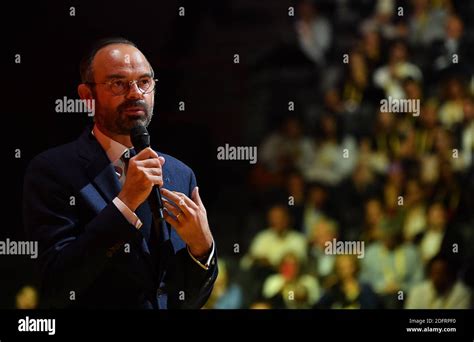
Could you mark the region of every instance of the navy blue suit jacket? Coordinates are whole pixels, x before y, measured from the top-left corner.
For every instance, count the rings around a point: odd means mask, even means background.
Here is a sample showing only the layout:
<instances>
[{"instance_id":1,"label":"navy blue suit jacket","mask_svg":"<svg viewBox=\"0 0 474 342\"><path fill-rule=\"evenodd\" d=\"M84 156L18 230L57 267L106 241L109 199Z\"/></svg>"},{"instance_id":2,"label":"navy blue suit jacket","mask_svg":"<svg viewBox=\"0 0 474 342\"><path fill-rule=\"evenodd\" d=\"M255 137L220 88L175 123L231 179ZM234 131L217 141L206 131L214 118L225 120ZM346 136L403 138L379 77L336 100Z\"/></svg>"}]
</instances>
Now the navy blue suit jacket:
<instances>
[{"instance_id":1,"label":"navy blue suit jacket","mask_svg":"<svg viewBox=\"0 0 474 342\"><path fill-rule=\"evenodd\" d=\"M167 223L162 223L157 234L152 234L152 215L147 201L135 211L143 223L140 231L132 226L112 202L121 189L114 169L106 154L88 127L77 141L41 153L32 160L25 175L24 192L24 222L29 238L39 242L39 270L41 285L41 302L43 307L134 308L200 308L208 298L217 275L217 262L214 256L208 271L201 267L191 258L183 241ZM181 192L190 197L196 181L193 171L183 163L173 157L160 153L166 160L163 168L164 188ZM156 248L152 254L149 247L152 242Z\"/></svg>"}]
</instances>

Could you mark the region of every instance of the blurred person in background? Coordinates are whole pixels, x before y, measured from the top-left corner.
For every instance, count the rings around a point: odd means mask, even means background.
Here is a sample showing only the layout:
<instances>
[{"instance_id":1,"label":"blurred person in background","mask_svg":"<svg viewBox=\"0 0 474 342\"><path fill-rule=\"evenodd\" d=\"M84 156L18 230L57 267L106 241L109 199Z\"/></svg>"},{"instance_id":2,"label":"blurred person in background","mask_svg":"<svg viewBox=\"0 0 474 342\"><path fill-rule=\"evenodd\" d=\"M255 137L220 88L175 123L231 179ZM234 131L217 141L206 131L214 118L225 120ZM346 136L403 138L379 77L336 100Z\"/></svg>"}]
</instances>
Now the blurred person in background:
<instances>
[{"instance_id":1,"label":"blurred person in background","mask_svg":"<svg viewBox=\"0 0 474 342\"><path fill-rule=\"evenodd\" d=\"M368 68L370 74L372 74L375 69L381 65L382 59L382 42L379 31L374 30L369 30L362 33L362 40L359 42L361 46L361 50L365 58Z\"/></svg>"},{"instance_id":2,"label":"blurred person in background","mask_svg":"<svg viewBox=\"0 0 474 342\"><path fill-rule=\"evenodd\" d=\"M402 208L404 217L403 230L404 239L407 241L413 241L417 235L421 233L426 228L426 207L424 190L417 179L409 179L405 186L404 204Z\"/></svg>"},{"instance_id":3,"label":"blurred person in background","mask_svg":"<svg viewBox=\"0 0 474 342\"><path fill-rule=\"evenodd\" d=\"M303 172L311 161L313 157L312 140L303 134L303 128L300 119L294 116L289 116L283 120L278 130L271 133L264 138L258 150L259 162L257 169L254 174L255 180L261 187L278 186L282 186L286 179L286 172L295 169Z\"/></svg>"},{"instance_id":4,"label":"blurred person in background","mask_svg":"<svg viewBox=\"0 0 474 342\"><path fill-rule=\"evenodd\" d=\"M358 137L365 134L370 134L370 130L373 120L373 113L376 107L379 103L379 99L383 96L383 92L376 88L371 81L370 77L371 73L370 67L363 53L357 49L353 49L348 56L348 62L344 67L344 72L339 85L343 110L338 114L342 114L343 122L347 134L352 134Z\"/></svg>"},{"instance_id":5,"label":"blurred person in background","mask_svg":"<svg viewBox=\"0 0 474 342\"><path fill-rule=\"evenodd\" d=\"M422 104L423 104L424 96L421 82L415 80L411 78L407 78L402 81L402 85L405 96L405 99L413 100L414 101L418 101ZM408 112L404 114L409 114L408 119L412 120L415 116L419 116L421 112Z\"/></svg>"},{"instance_id":6,"label":"blurred person in background","mask_svg":"<svg viewBox=\"0 0 474 342\"><path fill-rule=\"evenodd\" d=\"M398 138L396 130L396 126L397 122L394 113L378 111L373 129L372 142L376 154L381 155L386 160L390 160L397 153L398 145Z\"/></svg>"},{"instance_id":7,"label":"blurred person in background","mask_svg":"<svg viewBox=\"0 0 474 342\"><path fill-rule=\"evenodd\" d=\"M332 43L332 31L329 21L320 14L313 1L309 0L303 0L298 3L296 10L298 19L296 20L295 25L299 46L302 52L311 60L316 64L321 66L325 64L325 60L326 54Z\"/></svg>"},{"instance_id":8,"label":"blurred person in background","mask_svg":"<svg viewBox=\"0 0 474 342\"><path fill-rule=\"evenodd\" d=\"M338 227L336 221L324 217L314 224L309 240L307 269L307 273L313 275L319 282L323 288L327 288L327 284L331 283L334 273L335 255L326 253L325 251L327 242L332 243L334 239L338 239Z\"/></svg>"},{"instance_id":9,"label":"blurred person in background","mask_svg":"<svg viewBox=\"0 0 474 342\"><path fill-rule=\"evenodd\" d=\"M394 217L400 215L399 197L403 190L405 182L406 176L404 171L400 163L394 163L389 166L388 173L384 186L383 192L384 200L384 207L385 207L387 216Z\"/></svg>"},{"instance_id":10,"label":"blurred person in background","mask_svg":"<svg viewBox=\"0 0 474 342\"><path fill-rule=\"evenodd\" d=\"M268 267L274 270L277 269L284 255L290 252L295 253L301 260L305 260L307 251L305 235L292 229L288 209L286 206L278 204L271 207L268 212L268 223L269 227L256 235L250 246L248 254L243 258L242 263L243 267L246 268L258 265Z\"/></svg>"},{"instance_id":11,"label":"blurred person in background","mask_svg":"<svg viewBox=\"0 0 474 342\"><path fill-rule=\"evenodd\" d=\"M365 136L360 139L359 144L359 163L367 165L375 177L385 173L388 167L388 157L385 153L376 151L369 137ZM378 180L375 181L378 183Z\"/></svg>"},{"instance_id":12,"label":"blurred person in background","mask_svg":"<svg viewBox=\"0 0 474 342\"><path fill-rule=\"evenodd\" d=\"M444 35L441 39L434 41L431 47L431 60L433 64L433 69L436 71L449 70L457 66L455 64L465 65L471 57L470 46L472 44L464 33L464 24L461 18L457 15L453 13L445 19L445 28ZM453 64L453 55L456 55L458 62Z\"/></svg>"},{"instance_id":13,"label":"blurred person in background","mask_svg":"<svg viewBox=\"0 0 474 342\"><path fill-rule=\"evenodd\" d=\"M471 290L464 285L458 278L457 272L458 268L457 264L447 257L441 254L432 258L428 264L428 279L414 286L408 296L405 306L408 309L469 309L471 306L471 298L472 294Z\"/></svg>"},{"instance_id":14,"label":"blurred person in background","mask_svg":"<svg viewBox=\"0 0 474 342\"><path fill-rule=\"evenodd\" d=\"M320 182L325 185L331 186L335 186L351 173L355 166L358 157L358 151L355 139L351 136L345 135L340 122L332 115L325 115L320 118L319 130L316 134L316 143L313 157L311 163L304 170L305 180L313 182ZM346 158L343 156L347 154Z\"/></svg>"},{"instance_id":15,"label":"blurred person in background","mask_svg":"<svg viewBox=\"0 0 474 342\"><path fill-rule=\"evenodd\" d=\"M396 0L375 0L375 6L373 15L362 22L361 27L362 31L375 30L381 32L381 35L386 39L393 39L406 36L407 34L407 30L403 23L396 23L395 20L397 11L396 7Z\"/></svg>"},{"instance_id":16,"label":"blurred person in background","mask_svg":"<svg viewBox=\"0 0 474 342\"><path fill-rule=\"evenodd\" d=\"M410 0L411 10L411 14L408 23L408 37L410 44L415 46L428 47L433 41L444 38L444 28L439 23L444 21L448 13L444 8L432 8L430 5L430 0Z\"/></svg>"},{"instance_id":17,"label":"blurred person in background","mask_svg":"<svg viewBox=\"0 0 474 342\"><path fill-rule=\"evenodd\" d=\"M459 181L458 175L453 171L453 167L449 161L439 161L440 158L438 158L439 170L439 176L436 183L433 186L431 197L434 201L440 201L445 205L448 212L448 216L452 216L455 215L458 209L461 198L461 194L463 190Z\"/></svg>"},{"instance_id":18,"label":"blurred person in background","mask_svg":"<svg viewBox=\"0 0 474 342\"><path fill-rule=\"evenodd\" d=\"M365 218L363 230L361 236L361 238L367 245L377 241L380 239L380 225L384 217L384 209L381 200L378 198L371 198L365 202Z\"/></svg>"},{"instance_id":19,"label":"blurred person in background","mask_svg":"<svg viewBox=\"0 0 474 342\"><path fill-rule=\"evenodd\" d=\"M463 121L464 111L464 99L466 95L465 88L461 80L457 77L449 78L443 86L443 96L444 100L439 109L438 114L439 119L444 128L449 129L453 128L457 124L461 123Z\"/></svg>"},{"instance_id":20,"label":"blurred person in background","mask_svg":"<svg viewBox=\"0 0 474 342\"><path fill-rule=\"evenodd\" d=\"M303 231L306 236L311 236L314 225L325 216L328 197L329 195L327 189L322 185L317 183L309 184L308 193L304 206L303 221Z\"/></svg>"},{"instance_id":21,"label":"blurred person in background","mask_svg":"<svg viewBox=\"0 0 474 342\"><path fill-rule=\"evenodd\" d=\"M416 137L416 151L418 155L422 158L428 157L433 151L435 136L436 131L439 126L439 121L437 117L438 105L436 99L430 99L422 104L421 109L420 117L415 121L416 129L415 133Z\"/></svg>"},{"instance_id":22,"label":"blurred person in background","mask_svg":"<svg viewBox=\"0 0 474 342\"><path fill-rule=\"evenodd\" d=\"M359 162L356 167L351 176L340 184L337 191L335 203L337 203L338 209L338 215L344 229L341 232L341 237L346 240L354 240L358 239L361 233L364 219L364 202L368 199L378 195L381 191L381 187L368 163L364 162Z\"/></svg>"},{"instance_id":23,"label":"blurred person in background","mask_svg":"<svg viewBox=\"0 0 474 342\"><path fill-rule=\"evenodd\" d=\"M356 112L363 103L365 101L370 100L371 92L369 74L367 63L362 53L354 49L349 55L349 59L350 63L348 63L345 77L342 81L341 89L342 99L345 109L350 113Z\"/></svg>"},{"instance_id":24,"label":"blurred person in background","mask_svg":"<svg viewBox=\"0 0 474 342\"><path fill-rule=\"evenodd\" d=\"M381 225L381 239L367 247L365 258L362 259L361 276L361 280L370 284L382 299L385 308L401 308L402 303L399 299L399 291L403 291L405 294L409 292L413 285L422 279L423 272L421 260L417 250L411 243L403 242L400 224L395 220L386 220Z\"/></svg>"},{"instance_id":25,"label":"blurred person in background","mask_svg":"<svg viewBox=\"0 0 474 342\"><path fill-rule=\"evenodd\" d=\"M445 236L447 221L446 212L442 203L436 202L431 204L428 210L427 221L427 226L419 238L420 240L419 246L420 254L424 263L426 263L440 252L443 240Z\"/></svg>"},{"instance_id":26,"label":"blurred person in background","mask_svg":"<svg viewBox=\"0 0 474 342\"><path fill-rule=\"evenodd\" d=\"M240 309L242 306L242 291L240 287L237 283L231 281L229 275L227 264L223 259L218 259L219 274L217 278L212 292L209 298L204 307L204 309Z\"/></svg>"},{"instance_id":27,"label":"blurred person in background","mask_svg":"<svg viewBox=\"0 0 474 342\"><path fill-rule=\"evenodd\" d=\"M301 272L304 268L299 258L294 253L288 253L283 258L280 264L278 273L269 276L265 281L263 287L263 297L272 303L272 308L304 309L309 308L316 302L320 295L319 285L316 279L312 276Z\"/></svg>"},{"instance_id":28,"label":"blurred person in background","mask_svg":"<svg viewBox=\"0 0 474 342\"><path fill-rule=\"evenodd\" d=\"M370 285L360 282L358 278L359 270L359 261L355 255L337 255L335 263L336 281L324 294L315 307L319 309L375 309L380 308L380 300L372 289Z\"/></svg>"},{"instance_id":29,"label":"blurred person in background","mask_svg":"<svg viewBox=\"0 0 474 342\"><path fill-rule=\"evenodd\" d=\"M281 261L286 254L291 252L298 256L301 260L305 260L307 252L307 245L305 235L292 229L289 214L288 207L282 204L272 205L267 214L268 228L258 233L251 242L249 250L246 255L242 258L240 265L243 272L243 290L246 295L244 306L250 305L254 302L259 300L262 292L263 281L277 270Z\"/></svg>"},{"instance_id":30,"label":"blurred person in background","mask_svg":"<svg viewBox=\"0 0 474 342\"><path fill-rule=\"evenodd\" d=\"M289 174L287 181L287 194L286 198L291 199L291 203L289 203L289 209L290 215L293 219L293 225L296 230L302 232L304 231L304 227L303 223L304 219L305 203L305 198L306 196L305 191L306 185L303 177L298 171L294 171Z\"/></svg>"},{"instance_id":31,"label":"blurred person in background","mask_svg":"<svg viewBox=\"0 0 474 342\"><path fill-rule=\"evenodd\" d=\"M376 86L384 90L386 97L391 97L395 99L402 99L406 97L402 84L402 81L408 78L411 78L419 82L422 81L422 72L418 67L409 61L408 56L408 51L405 42L399 40L392 43L390 47L388 64L381 67L376 70L373 76L373 81Z\"/></svg>"}]
</instances>

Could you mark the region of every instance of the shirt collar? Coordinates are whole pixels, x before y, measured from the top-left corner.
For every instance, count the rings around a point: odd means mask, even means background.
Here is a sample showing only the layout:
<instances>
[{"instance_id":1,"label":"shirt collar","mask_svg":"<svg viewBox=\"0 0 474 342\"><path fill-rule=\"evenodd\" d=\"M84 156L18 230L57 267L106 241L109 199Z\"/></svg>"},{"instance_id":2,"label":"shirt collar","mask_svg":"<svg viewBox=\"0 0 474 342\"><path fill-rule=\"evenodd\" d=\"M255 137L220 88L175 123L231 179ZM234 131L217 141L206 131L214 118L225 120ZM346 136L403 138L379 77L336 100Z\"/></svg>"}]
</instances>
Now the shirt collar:
<instances>
[{"instance_id":1,"label":"shirt collar","mask_svg":"<svg viewBox=\"0 0 474 342\"><path fill-rule=\"evenodd\" d=\"M95 137L106 153L109 160L113 163L117 162L127 150L130 150L126 146L112 139L106 135L98 129L97 125L94 125L92 133Z\"/></svg>"}]
</instances>

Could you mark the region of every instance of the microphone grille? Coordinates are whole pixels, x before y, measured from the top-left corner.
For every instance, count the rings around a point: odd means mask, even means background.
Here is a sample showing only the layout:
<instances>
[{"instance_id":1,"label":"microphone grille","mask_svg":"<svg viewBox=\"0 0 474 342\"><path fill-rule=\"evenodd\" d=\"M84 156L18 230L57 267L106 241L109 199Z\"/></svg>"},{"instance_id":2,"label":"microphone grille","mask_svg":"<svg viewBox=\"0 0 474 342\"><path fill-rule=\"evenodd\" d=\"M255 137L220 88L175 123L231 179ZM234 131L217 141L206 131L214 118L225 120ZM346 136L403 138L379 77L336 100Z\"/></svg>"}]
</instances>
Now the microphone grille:
<instances>
[{"instance_id":1,"label":"microphone grille","mask_svg":"<svg viewBox=\"0 0 474 342\"><path fill-rule=\"evenodd\" d=\"M137 153L145 148L150 146L150 136L145 126L141 125L136 125L138 126L133 127L130 133L130 135L131 141Z\"/></svg>"}]
</instances>

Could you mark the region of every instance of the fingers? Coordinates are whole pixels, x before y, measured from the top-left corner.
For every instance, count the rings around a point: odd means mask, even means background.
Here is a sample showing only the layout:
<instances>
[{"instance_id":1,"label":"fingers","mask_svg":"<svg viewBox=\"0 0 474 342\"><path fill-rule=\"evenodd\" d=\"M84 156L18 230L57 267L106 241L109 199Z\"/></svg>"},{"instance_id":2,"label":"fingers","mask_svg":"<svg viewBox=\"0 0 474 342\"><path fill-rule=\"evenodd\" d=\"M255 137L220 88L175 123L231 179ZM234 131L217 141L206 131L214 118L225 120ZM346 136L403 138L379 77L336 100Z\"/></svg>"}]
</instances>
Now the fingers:
<instances>
[{"instance_id":1,"label":"fingers","mask_svg":"<svg viewBox=\"0 0 474 342\"><path fill-rule=\"evenodd\" d=\"M141 151L134 157L131 159L139 160L143 160L151 158L159 158L158 154L149 147L147 147Z\"/></svg>"},{"instance_id":2,"label":"fingers","mask_svg":"<svg viewBox=\"0 0 474 342\"><path fill-rule=\"evenodd\" d=\"M174 215L175 217L182 212L180 208L174 205L175 204L171 202L165 198L162 198L164 207L166 208L168 212Z\"/></svg>"},{"instance_id":3,"label":"fingers","mask_svg":"<svg viewBox=\"0 0 474 342\"><path fill-rule=\"evenodd\" d=\"M199 192L199 188L196 186L193 190L191 197L192 199L199 207L204 208L204 205L200 197Z\"/></svg>"},{"instance_id":4,"label":"fingers","mask_svg":"<svg viewBox=\"0 0 474 342\"><path fill-rule=\"evenodd\" d=\"M163 166L165 162L165 158L161 156L160 156L154 151L150 148L148 147L143 150L135 156L129 160L132 162L133 161L137 162L140 161L153 160L155 163L158 159L158 161L160 165L158 166Z\"/></svg>"},{"instance_id":5,"label":"fingers","mask_svg":"<svg viewBox=\"0 0 474 342\"><path fill-rule=\"evenodd\" d=\"M147 178L155 185L161 186L163 185L162 174L162 167L166 160L162 157L158 157L154 151L149 148L142 151L136 156L131 159L129 163L129 171L130 167L134 167L146 174Z\"/></svg>"},{"instance_id":6,"label":"fingers","mask_svg":"<svg viewBox=\"0 0 474 342\"><path fill-rule=\"evenodd\" d=\"M161 187L163 184L163 180L161 176L159 176L149 175L148 178L153 185L158 185L156 186Z\"/></svg>"},{"instance_id":7,"label":"fingers","mask_svg":"<svg viewBox=\"0 0 474 342\"><path fill-rule=\"evenodd\" d=\"M143 160L139 160L135 161L135 164L138 166L149 168L161 168L161 163L159 159L160 158L151 158L149 159Z\"/></svg>"},{"instance_id":8,"label":"fingers","mask_svg":"<svg viewBox=\"0 0 474 342\"><path fill-rule=\"evenodd\" d=\"M174 191L170 191L166 189L161 189L162 192L164 196L165 196L176 205L186 214L191 214L195 211L199 209L199 207L190 199L185 195L182 193Z\"/></svg>"},{"instance_id":9,"label":"fingers","mask_svg":"<svg viewBox=\"0 0 474 342\"><path fill-rule=\"evenodd\" d=\"M180 224L176 218L171 214L169 212L165 207L165 210L163 211L164 215L164 218L166 222L167 222L174 227L178 227Z\"/></svg>"},{"instance_id":10,"label":"fingers","mask_svg":"<svg viewBox=\"0 0 474 342\"><path fill-rule=\"evenodd\" d=\"M139 167L138 169L149 175L156 176L162 176L162 172L161 168L147 168Z\"/></svg>"}]
</instances>

